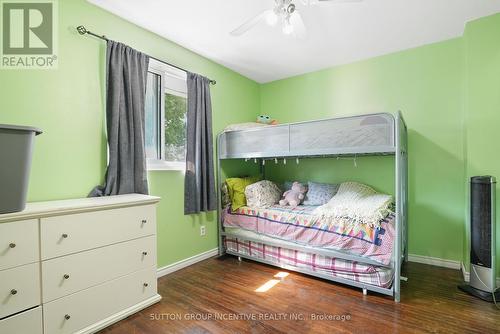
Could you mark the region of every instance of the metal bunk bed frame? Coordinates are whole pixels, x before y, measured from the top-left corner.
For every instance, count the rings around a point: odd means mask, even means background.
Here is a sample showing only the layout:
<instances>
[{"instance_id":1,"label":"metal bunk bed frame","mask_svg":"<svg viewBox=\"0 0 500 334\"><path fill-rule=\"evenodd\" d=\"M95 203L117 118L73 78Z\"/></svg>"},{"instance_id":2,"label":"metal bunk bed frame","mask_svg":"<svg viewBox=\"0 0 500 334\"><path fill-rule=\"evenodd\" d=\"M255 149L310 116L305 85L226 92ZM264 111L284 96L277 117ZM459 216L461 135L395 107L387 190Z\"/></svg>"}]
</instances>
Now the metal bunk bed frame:
<instances>
[{"instance_id":1,"label":"metal bunk bed frame","mask_svg":"<svg viewBox=\"0 0 500 334\"><path fill-rule=\"evenodd\" d=\"M311 152L287 151L269 154L265 152L253 152L249 154L228 154L221 151L222 136L228 132L219 133L217 137L217 191L218 203L217 207L218 221L219 255L230 254L241 258L241 257L279 267L289 270L299 272L324 279L357 287L362 289L364 294L370 291L392 296L396 303L400 301L401 265L408 260L408 231L407 227L408 213L408 175L407 132L406 124L400 111L395 114L386 113L380 114L360 115L315 121L308 121L279 125L288 127L289 134L291 126L317 122L343 120L356 117L384 115L384 117L391 117L393 122L394 138L392 147L358 147L337 149L333 147L326 152L322 150ZM385 288L344 278L331 276L296 267L281 264L281 265L247 255L240 254L235 252L227 251L224 246L223 237L239 237L224 231L222 219L221 189L222 183L221 161L228 159L258 159L262 174L265 174L265 160L273 160L277 158L311 158L353 156L364 156L367 155L375 156L380 155L394 155L395 193L396 210L395 215L395 231L394 248L390 265L384 267L394 268L394 278L391 288ZM333 250L295 244L286 247L290 249L316 254L383 267L380 263L365 257L354 255ZM235 130L240 132L257 131L264 128L243 130ZM266 245L282 247L279 243L274 244L265 240ZM264 242L261 240L245 237L247 241ZM271 126L264 129L271 129Z\"/></svg>"}]
</instances>

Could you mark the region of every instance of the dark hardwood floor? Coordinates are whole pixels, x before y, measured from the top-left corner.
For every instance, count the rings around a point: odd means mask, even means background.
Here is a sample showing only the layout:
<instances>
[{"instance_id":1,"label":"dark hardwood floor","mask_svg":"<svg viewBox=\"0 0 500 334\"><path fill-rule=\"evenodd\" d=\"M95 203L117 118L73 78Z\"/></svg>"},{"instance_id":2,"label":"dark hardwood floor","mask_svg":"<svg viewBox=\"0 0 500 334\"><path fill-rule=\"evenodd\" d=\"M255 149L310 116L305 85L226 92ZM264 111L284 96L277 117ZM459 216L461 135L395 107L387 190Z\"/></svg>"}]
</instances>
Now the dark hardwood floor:
<instances>
[{"instance_id":1,"label":"dark hardwood floor","mask_svg":"<svg viewBox=\"0 0 500 334\"><path fill-rule=\"evenodd\" d=\"M409 333L500 333L500 311L493 305L468 296L457 289L457 284L461 283L460 271L409 262L403 270L409 282L402 282L402 301L398 304L389 297L369 292L367 296L363 296L361 290L292 272L286 277L266 292L254 292L257 288L273 278L281 269L249 261L238 262L236 258L230 256L220 259L209 259L159 279L159 291L163 298L160 302L102 331L107 334L172 333ZM241 319L231 319L231 317L248 317Z\"/></svg>"}]
</instances>

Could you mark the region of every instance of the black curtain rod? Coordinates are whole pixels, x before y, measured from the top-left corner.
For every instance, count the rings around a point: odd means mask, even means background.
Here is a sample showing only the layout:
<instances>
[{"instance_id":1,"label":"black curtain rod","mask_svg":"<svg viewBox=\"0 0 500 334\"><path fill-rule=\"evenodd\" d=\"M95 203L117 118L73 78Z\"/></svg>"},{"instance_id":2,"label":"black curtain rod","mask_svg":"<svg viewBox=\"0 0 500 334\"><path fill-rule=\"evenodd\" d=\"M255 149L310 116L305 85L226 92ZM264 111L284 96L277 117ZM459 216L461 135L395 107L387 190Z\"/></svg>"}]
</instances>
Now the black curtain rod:
<instances>
[{"instance_id":1,"label":"black curtain rod","mask_svg":"<svg viewBox=\"0 0 500 334\"><path fill-rule=\"evenodd\" d=\"M91 35L100 39L107 41L110 40L104 35L99 35L92 32L88 30L82 25L81 25L77 27L77 30L80 35L84 35L86 34ZM155 60L177 69L186 72L190 72L185 69L175 65L151 56L148 56L151 58ZM209 79L210 83L214 86L216 84L216 80Z\"/></svg>"}]
</instances>

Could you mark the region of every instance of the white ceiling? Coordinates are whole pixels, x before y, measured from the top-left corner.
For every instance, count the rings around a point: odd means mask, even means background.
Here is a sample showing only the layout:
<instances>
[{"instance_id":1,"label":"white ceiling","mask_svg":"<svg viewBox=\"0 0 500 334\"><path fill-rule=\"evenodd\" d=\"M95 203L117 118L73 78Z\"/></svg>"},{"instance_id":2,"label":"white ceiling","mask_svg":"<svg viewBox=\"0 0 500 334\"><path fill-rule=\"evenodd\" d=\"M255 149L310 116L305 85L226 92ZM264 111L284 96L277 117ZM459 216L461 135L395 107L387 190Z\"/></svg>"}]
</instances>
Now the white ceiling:
<instances>
[{"instance_id":1,"label":"white ceiling","mask_svg":"<svg viewBox=\"0 0 500 334\"><path fill-rule=\"evenodd\" d=\"M90 2L160 35L258 82L263 83L334 66L461 36L466 22L484 16L500 12L500 0L367 0L357 3L326 3L305 7L298 0L294 0L307 28L307 36L302 40L283 35L279 27L271 27L263 23L240 37L234 37L228 33L253 16L273 6L275 0L87 0Z\"/></svg>"}]
</instances>

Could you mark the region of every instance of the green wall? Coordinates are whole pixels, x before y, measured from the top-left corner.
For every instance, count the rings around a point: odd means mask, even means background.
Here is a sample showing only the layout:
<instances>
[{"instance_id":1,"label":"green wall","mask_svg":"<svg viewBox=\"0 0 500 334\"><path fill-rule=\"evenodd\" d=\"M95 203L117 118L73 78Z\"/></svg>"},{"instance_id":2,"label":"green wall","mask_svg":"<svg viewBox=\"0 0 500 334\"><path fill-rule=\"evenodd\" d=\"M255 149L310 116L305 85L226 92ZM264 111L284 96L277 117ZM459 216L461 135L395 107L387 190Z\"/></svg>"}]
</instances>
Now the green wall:
<instances>
[{"instance_id":1,"label":"green wall","mask_svg":"<svg viewBox=\"0 0 500 334\"><path fill-rule=\"evenodd\" d=\"M466 100L466 150L467 158L466 171L467 177L478 175L493 175L500 179L500 133L499 129L500 121L500 13L468 24L464 37L465 50ZM500 277L500 208L500 187L497 182L497 271ZM467 223L464 253L464 261L468 266L469 260L469 231ZM468 196L466 204L468 206Z\"/></svg>"},{"instance_id":2,"label":"green wall","mask_svg":"<svg viewBox=\"0 0 500 334\"><path fill-rule=\"evenodd\" d=\"M102 182L106 163L106 144L104 124L104 70L105 42L91 37L83 37L77 34L75 27L83 23L89 29L125 43L158 58L162 59L217 80L217 85L212 87L214 133L218 132L228 123L248 121L259 112L259 88L258 84L238 74L88 3L83 0L59 0L59 68L55 70L0 70L0 123L34 125L44 130L44 134L37 137L29 190L29 201L85 197L94 186ZM149 174L151 193L163 197L158 209L158 265L163 266L217 247L215 214L183 216L183 173L174 171L156 171ZM207 235L200 238L200 224L206 224Z\"/></svg>"},{"instance_id":3,"label":"green wall","mask_svg":"<svg viewBox=\"0 0 500 334\"><path fill-rule=\"evenodd\" d=\"M422 47L270 83L261 86L261 112L272 116L282 122L297 121L365 113L402 111L408 126L409 136L409 253L456 260L462 259L464 203L464 158L462 122L463 108L462 44L459 38L440 43ZM372 185L379 190L391 192L394 186L392 158L358 158L357 169L351 161L324 161L317 165L307 164L305 175L300 175L301 180L308 178L320 181L340 181L348 179L358 180ZM286 173L287 178L293 176L293 168L288 169L288 165L278 173Z\"/></svg>"}]
</instances>

